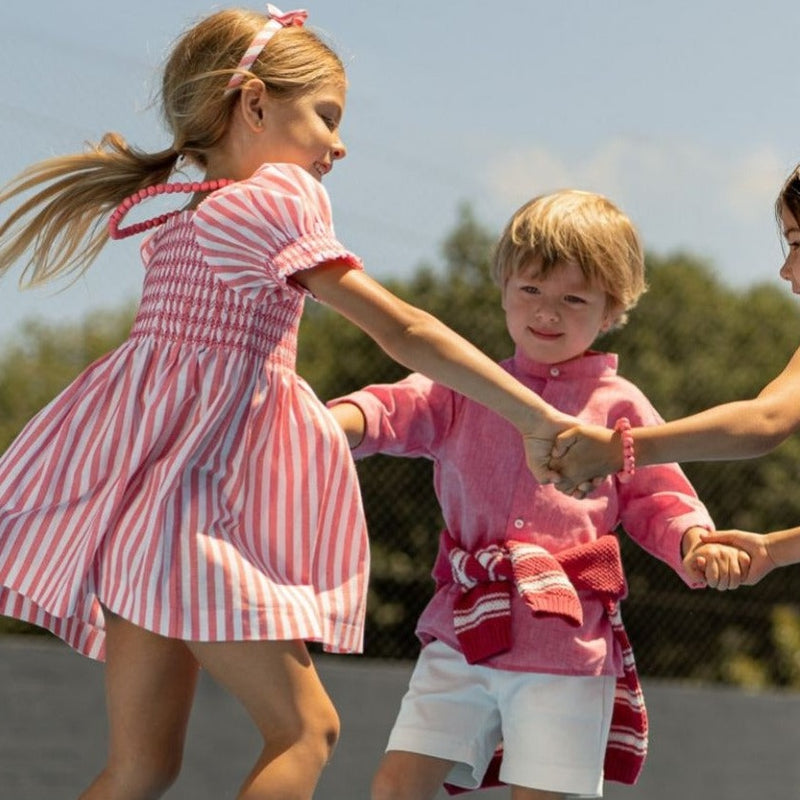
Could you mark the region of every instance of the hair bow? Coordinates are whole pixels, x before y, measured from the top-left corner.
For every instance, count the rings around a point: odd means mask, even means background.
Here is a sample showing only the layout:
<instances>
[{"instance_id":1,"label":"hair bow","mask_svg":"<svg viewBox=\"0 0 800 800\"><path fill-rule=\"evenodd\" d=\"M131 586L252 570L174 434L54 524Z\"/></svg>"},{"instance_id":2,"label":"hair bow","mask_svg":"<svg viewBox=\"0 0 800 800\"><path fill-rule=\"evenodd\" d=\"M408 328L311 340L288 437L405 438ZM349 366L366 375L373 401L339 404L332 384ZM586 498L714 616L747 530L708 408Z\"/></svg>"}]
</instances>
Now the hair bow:
<instances>
[{"instance_id":1,"label":"hair bow","mask_svg":"<svg viewBox=\"0 0 800 800\"><path fill-rule=\"evenodd\" d=\"M308 16L307 10L301 9L289 11L285 13L271 4L267 3L267 13L270 21L274 20L282 27L289 27L294 26L299 27L303 26Z\"/></svg>"},{"instance_id":2,"label":"hair bow","mask_svg":"<svg viewBox=\"0 0 800 800\"><path fill-rule=\"evenodd\" d=\"M243 80L246 72L250 69L265 47L268 42L277 31L285 27L302 27L309 14L306 10L295 10L284 13L271 4L267 4L267 10L268 20L262 28L256 35L239 62L237 70L231 77L226 88L227 93L238 86Z\"/></svg>"}]
</instances>

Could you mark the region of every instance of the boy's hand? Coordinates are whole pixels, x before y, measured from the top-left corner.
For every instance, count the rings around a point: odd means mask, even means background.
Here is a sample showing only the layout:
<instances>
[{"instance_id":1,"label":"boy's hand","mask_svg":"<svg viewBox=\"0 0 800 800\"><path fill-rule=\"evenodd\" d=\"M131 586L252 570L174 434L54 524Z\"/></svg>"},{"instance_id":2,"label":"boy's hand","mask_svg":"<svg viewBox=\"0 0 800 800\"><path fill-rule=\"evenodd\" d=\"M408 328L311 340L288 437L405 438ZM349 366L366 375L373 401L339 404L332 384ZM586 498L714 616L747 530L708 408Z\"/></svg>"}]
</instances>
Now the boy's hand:
<instances>
[{"instance_id":1,"label":"boy's hand","mask_svg":"<svg viewBox=\"0 0 800 800\"><path fill-rule=\"evenodd\" d=\"M709 532L705 528L691 527L684 533L681 544L684 569L693 580L709 588L713 588L723 591L737 588L748 579L750 565L750 556L744 551L732 546L722 543L706 542L706 536Z\"/></svg>"},{"instance_id":2,"label":"boy's hand","mask_svg":"<svg viewBox=\"0 0 800 800\"><path fill-rule=\"evenodd\" d=\"M710 543L699 545L692 549L684 559L684 566L690 575L704 583L707 587L723 591L736 589L748 582L751 566L751 559L748 553L735 547L718 544Z\"/></svg>"},{"instance_id":3,"label":"boy's hand","mask_svg":"<svg viewBox=\"0 0 800 800\"><path fill-rule=\"evenodd\" d=\"M770 554L766 536L756 533L738 530L727 530L729 531L704 532L701 536L701 541L706 545L732 546L738 548L748 556L750 560L749 568L742 581L742 585L753 585L757 583L777 566Z\"/></svg>"}]
</instances>

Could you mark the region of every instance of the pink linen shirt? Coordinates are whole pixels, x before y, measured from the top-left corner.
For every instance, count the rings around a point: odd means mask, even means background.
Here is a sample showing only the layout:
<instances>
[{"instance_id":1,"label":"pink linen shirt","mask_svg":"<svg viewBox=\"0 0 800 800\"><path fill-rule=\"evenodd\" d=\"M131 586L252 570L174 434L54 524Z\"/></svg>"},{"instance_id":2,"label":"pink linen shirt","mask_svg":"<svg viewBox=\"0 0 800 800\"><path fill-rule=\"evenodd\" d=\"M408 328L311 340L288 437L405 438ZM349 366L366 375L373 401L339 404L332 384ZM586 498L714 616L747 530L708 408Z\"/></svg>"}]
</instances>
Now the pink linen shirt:
<instances>
[{"instance_id":1,"label":"pink linen shirt","mask_svg":"<svg viewBox=\"0 0 800 800\"><path fill-rule=\"evenodd\" d=\"M378 453L434 460L434 486L448 531L464 549L473 550L511 539L533 542L554 553L615 531L620 525L640 546L672 567L688 585L692 585L682 566L681 538L692 525L713 529L713 522L680 468L673 464L639 468L627 485L610 476L587 499L577 500L537 483L526 466L521 439L513 425L483 406L417 373L395 384L373 385L329 403L352 402L362 410L367 425L363 441L352 451L356 459ZM512 601L512 648L483 662L486 666L511 670L580 675L621 675L621 657L602 603L589 593L580 592L585 621L579 629L558 618L533 616L517 592ZM555 366L529 360L520 352L500 365L556 408L588 422L610 427L623 415L635 426L659 424L663 421L639 388L617 374L617 355L593 352ZM459 590L453 581L450 565L441 542L433 573L437 590L419 619L416 632L423 644L437 639L458 650L453 623L453 606Z\"/></svg>"}]
</instances>

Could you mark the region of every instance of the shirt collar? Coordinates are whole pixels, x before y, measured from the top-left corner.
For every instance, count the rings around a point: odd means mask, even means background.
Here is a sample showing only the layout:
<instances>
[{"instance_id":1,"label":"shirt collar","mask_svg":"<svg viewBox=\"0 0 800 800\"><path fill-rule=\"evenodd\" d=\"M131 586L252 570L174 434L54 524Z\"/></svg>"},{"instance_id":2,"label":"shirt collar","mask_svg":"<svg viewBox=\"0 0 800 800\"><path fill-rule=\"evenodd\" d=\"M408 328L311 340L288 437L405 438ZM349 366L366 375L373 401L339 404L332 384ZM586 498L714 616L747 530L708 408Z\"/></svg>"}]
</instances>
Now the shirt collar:
<instances>
[{"instance_id":1,"label":"shirt collar","mask_svg":"<svg viewBox=\"0 0 800 800\"><path fill-rule=\"evenodd\" d=\"M618 354L589 350L581 356L555 364L548 364L532 360L517 349L513 357L507 362L512 368L513 374L547 379L560 378L596 378L606 375L615 375L618 367Z\"/></svg>"}]
</instances>

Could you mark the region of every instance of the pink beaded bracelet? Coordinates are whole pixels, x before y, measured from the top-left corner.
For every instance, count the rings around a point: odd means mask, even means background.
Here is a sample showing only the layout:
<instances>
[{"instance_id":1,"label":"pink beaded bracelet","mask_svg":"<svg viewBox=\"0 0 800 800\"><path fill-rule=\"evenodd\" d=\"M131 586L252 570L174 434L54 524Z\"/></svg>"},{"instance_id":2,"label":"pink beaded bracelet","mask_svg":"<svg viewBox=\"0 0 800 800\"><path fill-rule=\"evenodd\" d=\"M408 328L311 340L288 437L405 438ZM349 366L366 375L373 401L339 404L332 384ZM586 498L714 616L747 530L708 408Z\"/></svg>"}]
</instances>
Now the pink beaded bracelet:
<instances>
[{"instance_id":1,"label":"pink beaded bracelet","mask_svg":"<svg viewBox=\"0 0 800 800\"><path fill-rule=\"evenodd\" d=\"M623 453L623 469L617 473L617 477L620 482L625 483L629 482L635 473L635 463L634 442L631 430L631 424L628 418L622 417L616 421L613 429L621 434Z\"/></svg>"}]
</instances>

